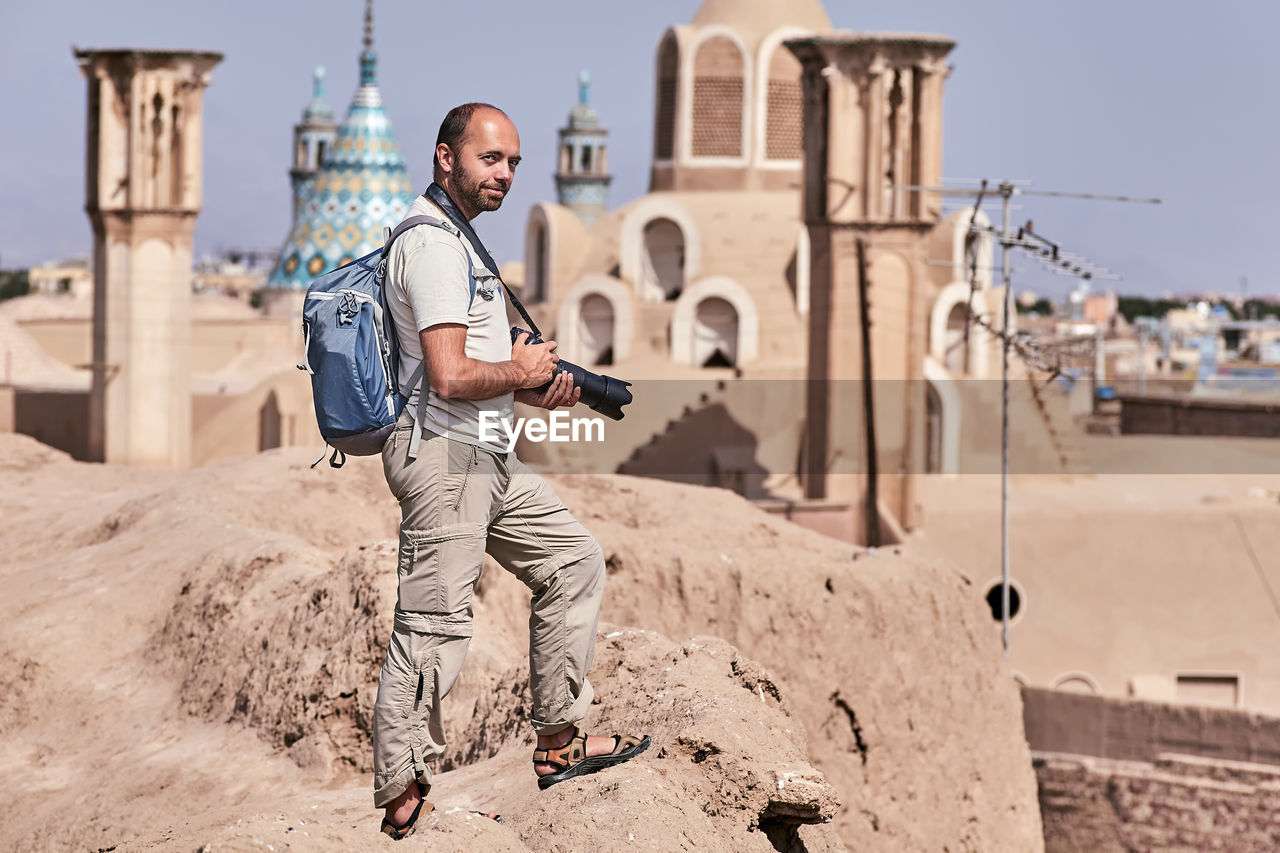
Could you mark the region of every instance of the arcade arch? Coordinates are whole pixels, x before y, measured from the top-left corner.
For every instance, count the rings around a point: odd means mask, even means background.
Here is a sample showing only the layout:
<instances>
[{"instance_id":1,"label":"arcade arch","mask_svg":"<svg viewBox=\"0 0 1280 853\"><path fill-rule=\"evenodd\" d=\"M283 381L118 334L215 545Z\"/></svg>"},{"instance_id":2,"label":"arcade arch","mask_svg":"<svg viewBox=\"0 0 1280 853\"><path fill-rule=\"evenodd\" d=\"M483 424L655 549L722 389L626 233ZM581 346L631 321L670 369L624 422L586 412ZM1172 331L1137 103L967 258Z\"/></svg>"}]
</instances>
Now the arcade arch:
<instances>
[{"instance_id":1,"label":"arcade arch","mask_svg":"<svg viewBox=\"0 0 1280 853\"><path fill-rule=\"evenodd\" d=\"M737 281L722 275L699 281L684 291L677 302L671 323L672 360L676 362L693 366L739 366L749 364L757 358L759 340L759 317L753 298Z\"/></svg>"}]
</instances>

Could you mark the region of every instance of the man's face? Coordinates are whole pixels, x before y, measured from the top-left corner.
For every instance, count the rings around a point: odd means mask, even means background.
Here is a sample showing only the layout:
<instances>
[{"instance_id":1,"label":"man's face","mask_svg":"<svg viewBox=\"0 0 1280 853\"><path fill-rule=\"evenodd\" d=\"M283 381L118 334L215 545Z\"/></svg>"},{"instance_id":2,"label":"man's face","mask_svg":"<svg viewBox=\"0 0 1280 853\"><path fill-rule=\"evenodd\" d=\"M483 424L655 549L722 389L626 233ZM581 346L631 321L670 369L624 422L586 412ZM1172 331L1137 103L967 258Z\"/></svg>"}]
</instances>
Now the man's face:
<instances>
[{"instance_id":1,"label":"man's face","mask_svg":"<svg viewBox=\"0 0 1280 853\"><path fill-rule=\"evenodd\" d=\"M500 207L514 179L515 170L520 161L519 136L514 124L504 115L492 110L480 109L473 115L464 140L452 157L442 158L442 164L451 161L448 172L452 195L464 214L470 219L482 212L496 210Z\"/></svg>"}]
</instances>

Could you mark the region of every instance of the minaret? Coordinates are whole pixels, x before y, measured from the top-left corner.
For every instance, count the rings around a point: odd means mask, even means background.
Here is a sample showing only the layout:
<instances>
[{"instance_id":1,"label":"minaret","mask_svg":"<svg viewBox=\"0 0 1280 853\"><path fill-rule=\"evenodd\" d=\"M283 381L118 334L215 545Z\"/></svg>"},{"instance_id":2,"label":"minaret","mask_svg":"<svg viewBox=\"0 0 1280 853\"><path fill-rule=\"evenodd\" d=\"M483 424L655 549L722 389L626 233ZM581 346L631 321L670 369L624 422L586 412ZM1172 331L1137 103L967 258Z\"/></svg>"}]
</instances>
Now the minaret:
<instances>
[{"instance_id":1,"label":"minaret","mask_svg":"<svg viewBox=\"0 0 1280 853\"><path fill-rule=\"evenodd\" d=\"M364 21L364 50L360 56L361 81L328 154L321 160L310 194L299 211L267 283L264 304L268 314L300 316L300 297L315 276L347 264L381 246L383 227L397 225L417 197L385 110L376 77L377 56L373 48L372 0L367 0Z\"/></svg>"},{"instance_id":2,"label":"minaret","mask_svg":"<svg viewBox=\"0 0 1280 853\"><path fill-rule=\"evenodd\" d=\"M89 459L111 463L182 468L190 463L191 417L190 318L193 230L201 205L203 91L222 55L209 52L122 49L74 51L88 85L86 208L94 232L93 364L89 406Z\"/></svg>"},{"instance_id":3,"label":"minaret","mask_svg":"<svg viewBox=\"0 0 1280 853\"><path fill-rule=\"evenodd\" d=\"M292 218L296 221L306 200L312 191L314 179L335 141L338 126L334 118L334 111L324 98L324 87L325 71L323 67L316 67L313 80L313 97L304 111L301 123L294 126L294 156L290 176L293 192L293 211Z\"/></svg>"},{"instance_id":4,"label":"minaret","mask_svg":"<svg viewBox=\"0 0 1280 853\"><path fill-rule=\"evenodd\" d=\"M596 110L589 104L590 74L584 70L579 77L579 102L570 113L568 126L559 131L559 167L555 177L559 203L570 208L586 223L591 224L605 212L609 185L611 178L607 171L607 131L599 126Z\"/></svg>"}]
</instances>

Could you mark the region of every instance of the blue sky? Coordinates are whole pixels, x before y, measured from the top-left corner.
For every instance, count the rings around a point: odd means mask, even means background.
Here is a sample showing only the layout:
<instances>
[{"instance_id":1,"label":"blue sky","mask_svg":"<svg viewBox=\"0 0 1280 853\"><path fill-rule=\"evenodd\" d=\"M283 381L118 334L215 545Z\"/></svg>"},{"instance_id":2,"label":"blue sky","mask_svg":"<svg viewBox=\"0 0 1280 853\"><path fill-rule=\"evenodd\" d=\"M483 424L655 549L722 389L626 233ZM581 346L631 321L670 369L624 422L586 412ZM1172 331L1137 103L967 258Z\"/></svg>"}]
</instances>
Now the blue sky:
<instances>
[{"instance_id":1,"label":"blue sky","mask_svg":"<svg viewBox=\"0 0 1280 853\"><path fill-rule=\"evenodd\" d=\"M937 32L958 40L945 93L945 176L1028 179L1039 189L1162 197L1161 207L1023 197L1014 222L1034 219L1037 230L1125 277L1113 286L1123 292L1238 291L1244 274L1251 294L1280 295L1272 211L1280 181L1280 99L1275 94L1273 49L1280 40L1280 4L1226 0L1210 5L1127 0L1032 3L1009 0L922 0L872 4L826 0L826 9L837 29ZM219 248L277 249L289 229L291 129L309 98L313 66L327 67L329 100L341 115L356 85L363 2L359 0L224 0L214 3L179 0L52 0L44 3L6 3L0 13L0 107L6 115L0 146L0 264L7 269L89 252L92 237L84 205L85 86L71 54L72 46L191 48L225 52L205 97L205 206L197 227L197 255ZM376 10L376 43L383 96L414 179L425 188L436 129L448 107L467 100L487 100L505 107L520 127L525 161L504 209L476 222L499 261L519 258L528 205L553 197L554 139L576 97L576 73L586 67L594 75L593 102L611 133L612 207L633 199L648 188L655 45L666 26L691 20L699 0L449 3L380 0ZM1015 285L1059 297L1072 285L1071 279L1043 275L1030 260L1016 263Z\"/></svg>"}]
</instances>

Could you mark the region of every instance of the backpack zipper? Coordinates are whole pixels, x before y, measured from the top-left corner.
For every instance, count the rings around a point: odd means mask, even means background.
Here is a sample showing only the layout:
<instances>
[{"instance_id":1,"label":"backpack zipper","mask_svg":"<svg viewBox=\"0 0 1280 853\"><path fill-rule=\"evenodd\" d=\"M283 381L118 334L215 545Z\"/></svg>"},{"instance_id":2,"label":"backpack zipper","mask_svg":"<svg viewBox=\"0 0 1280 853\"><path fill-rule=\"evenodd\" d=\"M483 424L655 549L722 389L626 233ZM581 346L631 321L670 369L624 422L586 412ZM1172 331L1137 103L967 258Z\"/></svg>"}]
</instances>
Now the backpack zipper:
<instances>
[{"instance_id":1,"label":"backpack zipper","mask_svg":"<svg viewBox=\"0 0 1280 853\"><path fill-rule=\"evenodd\" d=\"M385 386L388 390L385 399L388 415L395 417L394 399L398 385L391 382L389 359L389 344L385 327L383 308L373 296L353 289L340 289L332 292L317 292L307 294L306 298L327 301L335 299L344 294L351 294L357 301L369 303L373 307L376 327L380 334L378 342L379 362L383 373Z\"/></svg>"}]
</instances>

